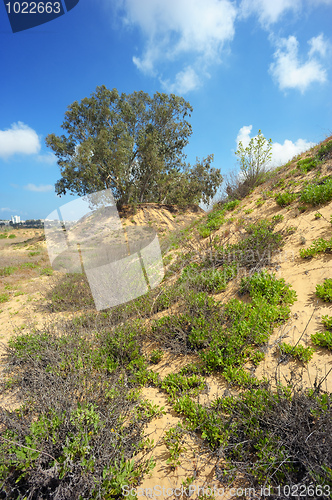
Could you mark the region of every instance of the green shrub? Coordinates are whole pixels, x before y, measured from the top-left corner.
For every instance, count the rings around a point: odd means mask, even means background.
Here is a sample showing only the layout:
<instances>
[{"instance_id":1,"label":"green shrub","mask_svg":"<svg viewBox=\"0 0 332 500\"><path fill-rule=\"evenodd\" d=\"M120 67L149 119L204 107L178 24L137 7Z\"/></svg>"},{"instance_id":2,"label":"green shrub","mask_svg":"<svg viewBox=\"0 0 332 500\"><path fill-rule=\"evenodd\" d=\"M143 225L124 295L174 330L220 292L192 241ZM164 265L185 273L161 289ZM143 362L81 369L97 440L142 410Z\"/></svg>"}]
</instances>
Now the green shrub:
<instances>
[{"instance_id":1,"label":"green shrub","mask_svg":"<svg viewBox=\"0 0 332 500\"><path fill-rule=\"evenodd\" d=\"M306 186L301 192L300 200L305 203L309 203L314 206L325 203L329 202L332 198L332 178L330 177L321 180L319 184Z\"/></svg>"},{"instance_id":2,"label":"green shrub","mask_svg":"<svg viewBox=\"0 0 332 500\"><path fill-rule=\"evenodd\" d=\"M9 296L7 293L0 293L0 303L3 303L9 300L10 297Z\"/></svg>"},{"instance_id":3,"label":"green shrub","mask_svg":"<svg viewBox=\"0 0 332 500\"><path fill-rule=\"evenodd\" d=\"M281 214L276 214L278 215L274 215L272 218L272 221L276 223L279 223L283 221L284 220L284 216Z\"/></svg>"},{"instance_id":4,"label":"green shrub","mask_svg":"<svg viewBox=\"0 0 332 500\"><path fill-rule=\"evenodd\" d=\"M163 351L159 349L154 349L156 350L153 350L150 356L150 362L154 364L158 364L160 362L164 355L164 353Z\"/></svg>"},{"instance_id":5,"label":"green shrub","mask_svg":"<svg viewBox=\"0 0 332 500\"><path fill-rule=\"evenodd\" d=\"M325 240L322 238L317 238L319 239L313 241L311 245L311 246L306 249L301 249L300 252L300 256L303 258L310 258L320 253L328 252L332 251L332 238L329 240Z\"/></svg>"},{"instance_id":6,"label":"green shrub","mask_svg":"<svg viewBox=\"0 0 332 500\"><path fill-rule=\"evenodd\" d=\"M291 193L286 191L282 193L280 193L278 194L275 199L277 204L281 207L283 207L289 205L297 198L297 194L295 193Z\"/></svg>"},{"instance_id":7,"label":"green shrub","mask_svg":"<svg viewBox=\"0 0 332 500\"><path fill-rule=\"evenodd\" d=\"M318 332L315 334L311 334L311 339L314 344L319 346L329 348L327 349L332 350L332 330L328 330L323 332Z\"/></svg>"},{"instance_id":8,"label":"green shrub","mask_svg":"<svg viewBox=\"0 0 332 500\"><path fill-rule=\"evenodd\" d=\"M41 269L40 272L41 275L50 276L53 274L53 269L51 267L48 267Z\"/></svg>"},{"instance_id":9,"label":"green shrub","mask_svg":"<svg viewBox=\"0 0 332 500\"><path fill-rule=\"evenodd\" d=\"M322 322L323 324L327 329L332 331L332 316L325 315L323 316L322 317Z\"/></svg>"},{"instance_id":10,"label":"green shrub","mask_svg":"<svg viewBox=\"0 0 332 500\"><path fill-rule=\"evenodd\" d=\"M329 278L325 280L323 284L317 284L316 289L316 295L324 301L327 302L332 302L332 278Z\"/></svg>"},{"instance_id":11,"label":"green shrub","mask_svg":"<svg viewBox=\"0 0 332 500\"><path fill-rule=\"evenodd\" d=\"M223 205L223 209L226 211L231 211L233 210L239 205L240 201L236 199L228 202L227 202Z\"/></svg>"},{"instance_id":12,"label":"green shrub","mask_svg":"<svg viewBox=\"0 0 332 500\"><path fill-rule=\"evenodd\" d=\"M8 237L8 233L6 232L2 233L0 233L0 239L4 239Z\"/></svg>"},{"instance_id":13,"label":"green shrub","mask_svg":"<svg viewBox=\"0 0 332 500\"><path fill-rule=\"evenodd\" d=\"M314 351L312 348L308 347L306 348L301 345L293 346L290 345L285 343L281 343L279 346L280 351L282 354L286 354L291 356L301 361L305 362L309 362L312 358Z\"/></svg>"},{"instance_id":14,"label":"green shrub","mask_svg":"<svg viewBox=\"0 0 332 500\"><path fill-rule=\"evenodd\" d=\"M325 315L323 316L322 317L322 321L323 325L327 328L327 330L322 332L317 332L316 334L312 334L311 337L312 342L316 345L328 348L330 350L332 350L332 316Z\"/></svg>"},{"instance_id":15,"label":"green shrub","mask_svg":"<svg viewBox=\"0 0 332 500\"><path fill-rule=\"evenodd\" d=\"M228 486L233 485L239 471L246 477L246 486L254 487L261 484L269 485L273 488L283 486L294 487L300 484L306 484L315 498L319 498L320 485L331 485L331 466L332 428L330 415L331 395L314 393L278 386L275 392L270 387L262 388L251 388L235 396L218 397L209 407L193 402L188 395L178 398L174 405L175 410L184 417L188 429L198 431L213 451L223 449L223 467L217 470L219 481ZM319 434L316 439L314 435L312 421L315 415L315 428L318 432L316 421L319 421ZM324 433L324 440L320 439ZM312 442L308 444L310 437Z\"/></svg>"},{"instance_id":16,"label":"green shrub","mask_svg":"<svg viewBox=\"0 0 332 500\"><path fill-rule=\"evenodd\" d=\"M306 159L299 160L297 164L297 166L303 173L307 173L316 167L318 163L317 159L313 158L304 158Z\"/></svg>"},{"instance_id":17,"label":"green shrub","mask_svg":"<svg viewBox=\"0 0 332 500\"><path fill-rule=\"evenodd\" d=\"M248 293L253 298L265 297L271 305L284 304L290 305L294 303L296 299L296 293L287 282L282 278L278 280L274 274L270 274L266 271L259 273L254 273L254 275L246 278L242 278L240 286L240 294Z\"/></svg>"},{"instance_id":18,"label":"green shrub","mask_svg":"<svg viewBox=\"0 0 332 500\"><path fill-rule=\"evenodd\" d=\"M184 268L181 276L179 279L179 283L186 283L191 288L198 291L205 291L211 293L218 293L225 290L229 280L235 277L236 273L236 267L226 266L222 269L217 269L211 268L205 269L201 269L198 264L193 263Z\"/></svg>"},{"instance_id":19,"label":"green shrub","mask_svg":"<svg viewBox=\"0 0 332 500\"><path fill-rule=\"evenodd\" d=\"M273 231L277 222L263 219L255 223L249 224L245 227L247 235L238 243L221 247L220 251L217 247L216 260L219 265L223 263L232 264L238 263L240 265L250 269L258 264L263 265L270 263L272 254L280 248L284 244L282 234Z\"/></svg>"},{"instance_id":20,"label":"green shrub","mask_svg":"<svg viewBox=\"0 0 332 500\"><path fill-rule=\"evenodd\" d=\"M11 234L7 237L11 239L16 238L16 235L15 234Z\"/></svg>"},{"instance_id":21,"label":"green shrub","mask_svg":"<svg viewBox=\"0 0 332 500\"><path fill-rule=\"evenodd\" d=\"M18 268L13 266L6 266L8 267L0 268L0 276L8 276L14 273Z\"/></svg>"},{"instance_id":22,"label":"green shrub","mask_svg":"<svg viewBox=\"0 0 332 500\"><path fill-rule=\"evenodd\" d=\"M320 148L317 153L317 157L321 160L325 160L330 157L331 157L332 153L332 139L325 144L323 144Z\"/></svg>"},{"instance_id":23,"label":"green shrub","mask_svg":"<svg viewBox=\"0 0 332 500\"><path fill-rule=\"evenodd\" d=\"M27 268L29 269L33 269L38 267L38 265L32 262L25 262L20 265L20 268L23 269Z\"/></svg>"},{"instance_id":24,"label":"green shrub","mask_svg":"<svg viewBox=\"0 0 332 500\"><path fill-rule=\"evenodd\" d=\"M7 371L5 384L1 384L1 395L15 393L25 404L18 409L2 412L1 426L2 438L0 444L0 477L1 491L8 496L15 492L15 498L60 498L64 500L75 498L93 498L97 500L122 497L122 485L136 486L154 464L149 460L136 464L134 458L143 445L143 431L146 422L154 416L162 414L162 409L140 399L138 378L148 380L148 374L140 352L142 341L137 324L126 325L115 331L110 324L107 331L99 331L97 336L91 328L84 330L82 322L78 331L73 323L65 323L58 327L49 327L10 339L5 351ZM135 346L133 333L137 334Z\"/></svg>"},{"instance_id":25,"label":"green shrub","mask_svg":"<svg viewBox=\"0 0 332 500\"><path fill-rule=\"evenodd\" d=\"M256 202L257 207L258 207L262 206L265 202L267 200L264 200L261 196Z\"/></svg>"},{"instance_id":26,"label":"green shrub","mask_svg":"<svg viewBox=\"0 0 332 500\"><path fill-rule=\"evenodd\" d=\"M50 294L52 311L76 311L85 308L93 307L94 303L90 288L85 275L78 273L68 273L61 279L58 282L54 287Z\"/></svg>"}]
</instances>

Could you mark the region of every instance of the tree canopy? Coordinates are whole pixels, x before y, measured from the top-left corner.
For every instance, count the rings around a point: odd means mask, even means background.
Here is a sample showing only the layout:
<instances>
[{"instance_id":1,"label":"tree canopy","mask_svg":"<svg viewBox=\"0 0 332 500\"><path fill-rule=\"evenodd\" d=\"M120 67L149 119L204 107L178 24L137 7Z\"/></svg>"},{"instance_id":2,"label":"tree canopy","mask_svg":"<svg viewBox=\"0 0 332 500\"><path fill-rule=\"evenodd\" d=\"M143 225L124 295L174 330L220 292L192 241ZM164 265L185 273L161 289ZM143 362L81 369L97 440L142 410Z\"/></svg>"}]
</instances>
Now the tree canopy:
<instances>
[{"instance_id":1,"label":"tree canopy","mask_svg":"<svg viewBox=\"0 0 332 500\"><path fill-rule=\"evenodd\" d=\"M119 204L147 202L172 203L208 203L215 194L222 181L220 170L212 167L213 155L196 162L194 166L185 163L184 147L188 144L192 129L188 120L193 110L190 104L181 97L157 92L151 97L142 91L120 95L116 89L110 90L100 85L92 95L68 106L62 128L66 133L60 136L53 134L47 136L46 143L54 152L58 159L61 175L55 186L56 193L61 196L67 192L81 196L104 189L111 189L115 199Z\"/></svg>"}]
</instances>

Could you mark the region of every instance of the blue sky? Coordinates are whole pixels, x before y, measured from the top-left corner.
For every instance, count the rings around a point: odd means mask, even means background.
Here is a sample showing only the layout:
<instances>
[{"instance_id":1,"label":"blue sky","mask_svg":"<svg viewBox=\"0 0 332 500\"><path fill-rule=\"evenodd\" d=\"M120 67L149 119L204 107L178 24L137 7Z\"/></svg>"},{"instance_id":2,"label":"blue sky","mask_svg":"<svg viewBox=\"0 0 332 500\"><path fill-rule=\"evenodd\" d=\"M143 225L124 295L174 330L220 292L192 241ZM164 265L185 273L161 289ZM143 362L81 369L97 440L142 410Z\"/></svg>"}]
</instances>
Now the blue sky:
<instances>
[{"instance_id":1,"label":"blue sky","mask_svg":"<svg viewBox=\"0 0 332 500\"><path fill-rule=\"evenodd\" d=\"M12 215L20 215L21 219L44 218L57 207L75 198L69 195L60 198L55 195L54 185L61 175L54 156L45 144L45 137L50 133L62 134L61 124L68 104L90 95L100 84L127 93L142 90L152 95L157 91L182 95L194 108L191 120L193 133L186 149L187 159L192 164L198 159L214 153L214 165L225 174L238 169L234 152L240 139L245 143L261 129L263 134L273 141L273 164L279 165L332 134L332 0L132 0L81 0L76 7L61 17L41 26L13 34L6 13L4 2L0 2L0 57L1 65L0 90L0 219L8 219Z\"/></svg>"}]
</instances>

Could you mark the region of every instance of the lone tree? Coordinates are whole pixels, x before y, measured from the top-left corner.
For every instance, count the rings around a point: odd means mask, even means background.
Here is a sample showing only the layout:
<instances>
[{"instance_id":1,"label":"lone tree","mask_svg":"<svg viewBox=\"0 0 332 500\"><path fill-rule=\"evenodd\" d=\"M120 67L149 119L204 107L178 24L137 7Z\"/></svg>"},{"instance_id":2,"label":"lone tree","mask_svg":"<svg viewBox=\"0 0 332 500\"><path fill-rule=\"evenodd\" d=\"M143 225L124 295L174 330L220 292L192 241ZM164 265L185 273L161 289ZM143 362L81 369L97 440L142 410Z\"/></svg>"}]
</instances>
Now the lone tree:
<instances>
[{"instance_id":1,"label":"lone tree","mask_svg":"<svg viewBox=\"0 0 332 500\"><path fill-rule=\"evenodd\" d=\"M192 111L191 105L182 98L171 94L157 93L152 97L142 91L120 95L116 89L110 90L101 85L89 98L82 99L80 103L76 101L68 107L62 127L66 134L59 136L52 134L47 136L46 143L56 154L62 177L55 185L56 194L61 195L68 193L83 195L110 188L118 204L148 202L171 203L208 203L213 197L222 182L222 177L219 170L211 167L213 154L192 166L185 163L184 147L188 144L192 129L186 118Z\"/></svg>"},{"instance_id":2,"label":"lone tree","mask_svg":"<svg viewBox=\"0 0 332 500\"><path fill-rule=\"evenodd\" d=\"M272 139L267 140L259 129L258 135L250 140L249 145L245 148L240 140L237 151L234 153L238 158L241 170L243 174L244 180L250 187L254 187L263 181L266 173L268 165L271 160L272 154Z\"/></svg>"}]
</instances>

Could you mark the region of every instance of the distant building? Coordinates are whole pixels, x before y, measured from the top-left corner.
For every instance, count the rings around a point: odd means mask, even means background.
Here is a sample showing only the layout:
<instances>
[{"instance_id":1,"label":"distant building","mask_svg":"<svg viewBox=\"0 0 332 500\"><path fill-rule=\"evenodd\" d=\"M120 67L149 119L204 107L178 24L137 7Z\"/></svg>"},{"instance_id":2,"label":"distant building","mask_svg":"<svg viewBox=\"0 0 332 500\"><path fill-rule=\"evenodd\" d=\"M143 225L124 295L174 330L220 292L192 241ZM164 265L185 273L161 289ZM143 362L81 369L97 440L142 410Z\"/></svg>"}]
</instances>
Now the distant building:
<instances>
[{"instance_id":1,"label":"distant building","mask_svg":"<svg viewBox=\"0 0 332 500\"><path fill-rule=\"evenodd\" d=\"M13 224L17 224L20 223L20 216L14 215L16 216L11 216L11 221Z\"/></svg>"}]
</instances>

